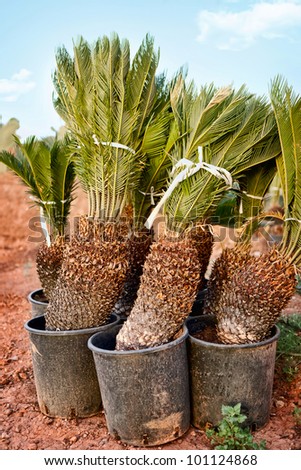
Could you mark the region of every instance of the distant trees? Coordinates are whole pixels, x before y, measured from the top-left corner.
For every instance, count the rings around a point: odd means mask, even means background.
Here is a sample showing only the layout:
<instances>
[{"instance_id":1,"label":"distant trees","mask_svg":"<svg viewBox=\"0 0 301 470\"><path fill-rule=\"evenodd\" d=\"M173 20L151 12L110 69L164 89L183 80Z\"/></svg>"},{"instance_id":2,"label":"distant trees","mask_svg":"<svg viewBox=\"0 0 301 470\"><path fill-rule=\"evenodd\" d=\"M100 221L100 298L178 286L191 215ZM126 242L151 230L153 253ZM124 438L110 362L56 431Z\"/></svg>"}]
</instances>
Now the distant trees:
<instances>
[{"instance_id":1,"label":"distant trees","mask_svg":"<svg viewBox=\"0 0 301 470\"><path fill-rule=\"evenodd\" d=\"M10 153L15 153L16 149L16 144L14 140L14 136L19 128L20 124L16 118L12 118L5 124L1 123L2 119L0 115L0 150L6 150L12 152ZM7 167L4 164L0 163L0 173L6 171Z\"/></svg>"}]
</instances>

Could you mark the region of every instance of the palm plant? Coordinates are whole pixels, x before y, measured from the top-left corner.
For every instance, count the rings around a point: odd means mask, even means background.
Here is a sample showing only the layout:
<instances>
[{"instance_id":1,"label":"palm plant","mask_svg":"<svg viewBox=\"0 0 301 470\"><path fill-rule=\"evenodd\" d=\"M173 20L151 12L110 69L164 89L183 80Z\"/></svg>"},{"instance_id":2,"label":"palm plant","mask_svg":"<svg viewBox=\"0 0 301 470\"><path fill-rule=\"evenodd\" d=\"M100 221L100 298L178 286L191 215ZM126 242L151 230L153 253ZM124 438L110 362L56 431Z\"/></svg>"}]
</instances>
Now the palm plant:
<instances>
[{"instance_id":1,"label":"palm plant","mask_svg":"<svg viewBox=\"0 0 301 470\"><path fill-rule=\"evenodd\" d=\"M141 187L141 175L150 158L154 158L160 148L165 145L169 122L165 77L156 75L159 55L155 50L153 38L147 35L131 62L129 42L120 40L116 33L110 39L104 36L91 45L81 37L75 46L73 59L63 46L56 53L57 67L53 78L55 89L54 104L55 108L64 121L73 139L74 164L77 177L88 198L88 214L79 221L78 233L68 246L57 288L61 299L48 310L48 320L54 328L78 328L98 325L106 321L121 293L130 271L134 252L140 251L140 260L144 258L144 252L148 250L149 242L135 244L137 234L143 226L134 211L134 196Z\"/></svg>"},{"instance_id":2,"label":"palm plant","mask_svg":"<svg viewBox=\"0 0 301 470\"><path fill-rule=\"evenodd\" d=\"M63 251L65 243L67 226L75 184L75 174L67 140L55 141L38 140L35 136L27 138L23 144L18 137L14 137L17 149L16 155L4 150L0 154L0 162L4 164L21 179L26 186L33 202L40 210L41 224L45 238L45 242L41 244L37 253L37 270L42 287L46 296L50 301L60 271Z\"/></svg>"},{"instance_id":3,"label":"palm plant","mask_svg":"<svg viewBox=\"0 0 301 470\"><path fill-rule=\"evenodd\" d=\"M212 241L208 234L208 222L225 192L232 184L231 172L238 180L247 170L274 158L280 153L279 144L275 137L276 127L270 108L264 100L250 95L244 87L236 92L229 87L216 90L213 85L204 86L198 95L192 82L188 85L179 77L171 94L171 105L175 117L173 131L178 136L169 155L173 164L169 188L148 221L148 227L152 224L158 209L162 209L167 230L160 240L152 245L150 253L146 259L137 298L131 314L117 336L117 349L138 349L157 345L169 341L182 326L191 309L197 291L200 285L200 275L207 266L211 252ZM202 146L203 161L197 161Z\"/></svg>"},{"instance_id":4,"label":"palm plant","mask_svg":"<svg viewBox=\"0 0 301 470\"><path fill-rule=\"evenodd\" d=\"M205 313L215 314L217 318L217 330L220 340L225 343L244 343L260 341L264 339L281 314L282 309L286 306L294 293L296 285L296 273L300 272L301 256L301 197L300 193L301 161L300 143L301 139L301 99L287 83L284 79L279 76L272 81L270 89L270 97L274 115L276 120L280 144L281 152L276 159L277 171L280 179L284 202L284 211L283 236L280 245L257 258L250 255L248 242L253 228L258 226L258 221L270 214L264 213L248 222L245 228L252 230L244 230L244 235L240 244L232 250L225 250L215 264L212 273L208 286L209 292L205 309Z\"/></svg>"},{"instance_id":5,"label":"palm plant","mask_svg":"<svg viewBox=\"0 0 301 470\"><path fill-rule=\"evenodd\" d=\"M114 312L125 318L129 315L136 299L143 267L147 255L154 238L154 234L152 230L146 229L144 224L151 212L156 200L166 188L168 175L171 167L171 162L169 156L169 151L173 144L173 135L166 132L172 127L172 115L166 106L162 112L155 116L144 135L142 146L142 151L147 156L145 165L141 173L139 185L133 192L132 206L133 214L133 231L131 235L130 254L130 265L123 291L114 308ZM161 141L159 145L154 146L153 141L158 135ZM161 138L163 130L165 133L165 141Z\"/></svg>"}]
</instances>

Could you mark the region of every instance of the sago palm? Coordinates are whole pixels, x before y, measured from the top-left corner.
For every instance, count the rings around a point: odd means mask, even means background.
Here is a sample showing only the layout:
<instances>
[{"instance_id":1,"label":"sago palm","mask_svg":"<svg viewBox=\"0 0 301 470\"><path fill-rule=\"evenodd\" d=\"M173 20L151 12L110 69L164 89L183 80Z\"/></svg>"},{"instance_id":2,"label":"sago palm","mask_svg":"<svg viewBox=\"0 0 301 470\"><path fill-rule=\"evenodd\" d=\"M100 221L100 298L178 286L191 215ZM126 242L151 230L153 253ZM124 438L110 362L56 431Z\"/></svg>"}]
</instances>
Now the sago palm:
<instances>
[{"instance_id":1,"label":"sago palm","mask_svg":"<svg viewBox=\"0 0 301 470\"><path fill-rule=\"evenodd\" d=\"M178 136L169 154L173 165L169 188L157 207L162 210L166 226L166 233L153 245L145 263L137 298L130 316L117 336L117 349L138 349L157 345L169 341L181 327L185 319L189 314L200 284L201 275L208 263L211 252L212 241L208 235L208 220L213 214L226 189L232 186L231 172L238 179L249 168L274 158L279 152L279 147L275 141L275 123L271 117L271 111L264 100L251 96L244 87L236 92L230 88L215 89L213 85L204 87L197 94L193 84L188 85L179 77L171 94L171 105L175 117L173 132ZM153 213L148 221L148 226L153 224ZM198 161L201 153L204 161Z\"/></svg>"},{"instance_id":2,"label":"sago palm","mask_svg":"<svg viewBox=\"0 0 301 470\"><path fill-rule=\"evenodd\" d=\"M40 245L36 258L38 275L44 292L47 298L51 300L61 267L63 250L65 245L66 231L75 185L75 174L67 140L49 142L32 137L27 138L23 144L16 136L15 139L17 148L16 155L6 151L0 152L0 161L18 176L28 189L32 202L40 208L41 224L46 241Z\"/></svg>"},{"instance_id":3,"label":"sago palm","mask_svg":"<svg viewBox=\"0 0 301 470\"><path fill-rule=\"evenodd\" d=\"M68 246L57 288L61 300L48 311L48 320L54 328L78 328L98 325L106 321L122 291L133 262L133 254L140 250L139 259L143 259L149 244L146 233L146 243L135 243L137 234L142 227L135 219L133 197L140 186L141 176L148 159L164 145L168 131L167 102L164 76L156 76L159 57L151 37L146 36L134 57L130 61L130 46L127 40L121 41L115 33L109 38L104 36L91 45L81 37L75 46L73 59L63 46L56 54L57 67L53 78L55 88L54 105L74 140L74 161L77 177L88 198L88 215L80 219L77 235Z\"/></svg>"},{"instance_id":4,"label":"sago palm","mask_svg":"<svg viewBox=\"0 0 301 470\"><path fill-rule=\"evenodd\" d=\"M282 77L277 77L271 82L270 95L273 110L277 124L281 149L281 153L276 159L277 170L281 184L284 203L283 237L279 246L274 247L266 254L256 257L250 255L250 247L247 241L252 230L243 232L248 236L232 250L225 250L215 264L209 282L209 293L206 303L205 312L217 315L217 330L220 340L225 343L251 343L265 339L271 328L276 322L294 293L296 284L296 273L300 272L301 264L301 139L301 99ZM270 214L263 214L248 222L246 228L258 224L258 220Z\"/></svg>"},{"instance_id":5,"label":"sago palm","mask_svg":"<svg viewBox=\"0 0 301 470\"><path fill-rule=\"evenodd\" d=\"M158 113L148 127L142 143L142 151L147 156L145 165L140 178L139 187L134 190L132 199L133 223L131 238L130 265L123 290L114 308L114 312L125 318L129 315L136 299L143 267L145 259L149 251L150 247L155 235L152 229L146 229L144 224L156 202L166 188L168 176L171 166L171 162L169 156L169 151L173 144L174 135L169 132L172 128L172 116L169 110L165 107L162 112ZM160 144L154 146L153 139L155 141L159 136ZM165 128L165 141L162 137L162 132Z\"/></svg>"}]
</instances>

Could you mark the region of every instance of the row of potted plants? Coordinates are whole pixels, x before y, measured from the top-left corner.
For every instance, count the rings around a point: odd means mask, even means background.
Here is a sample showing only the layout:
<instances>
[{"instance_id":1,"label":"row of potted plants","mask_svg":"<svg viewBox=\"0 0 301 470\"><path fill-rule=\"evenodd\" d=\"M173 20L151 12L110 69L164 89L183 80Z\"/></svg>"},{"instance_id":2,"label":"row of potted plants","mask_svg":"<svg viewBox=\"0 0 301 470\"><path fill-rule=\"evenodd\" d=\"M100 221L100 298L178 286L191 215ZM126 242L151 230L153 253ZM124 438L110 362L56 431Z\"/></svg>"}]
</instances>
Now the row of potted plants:
<instances>
[{"instance_id":1,"label":"row of potted plants","mask_svg":"<svg viewBox=\"0 0 301 470\"><path fill-rule=\"evenodd\" d=\"M18 144L17 156L2 151L0 159L24 181L41 212L41 225L46 237L37 254L37 268L47 303L40 302L40 315L29 320L24 327L29 333L37 393L41 411L51 416L89 416L104 408L109 432L126 443L149 446L171 441L186 432L191 423L198 427L220 421L222 405L241 403L248 417L247 425L263 426L269 418L276 344L279 332L275 324L294 292L301 258L300 149L298 145L301 100L281 77L275 77L270 88L270 100L250 94L247 89L217 88L212 84L197 88L180 69L170 81L157 73L159 55L150 36L146 36L131 62L129 42L114 34L90 44L82 38L75 44L72 57L63 46L58 50L56 58L54 107L67 125L67 138L50 143L33 138ZM284 200L283 238L280 245L258 258L250 255L250 238L263 217L262 201L277 170L280 177ZM206 290L204 309L195 317L191 316L198 293L202 291L213 244L212 225L228 222L235 215L241 226L241 236L236 248L224 251L214 265ZM81 217L72 236L66 230L75 187L78 182L86 193L89 208L86 217ZM153 226L159 216L163 227L158 235Z\"/></svg>"}]
</instances>

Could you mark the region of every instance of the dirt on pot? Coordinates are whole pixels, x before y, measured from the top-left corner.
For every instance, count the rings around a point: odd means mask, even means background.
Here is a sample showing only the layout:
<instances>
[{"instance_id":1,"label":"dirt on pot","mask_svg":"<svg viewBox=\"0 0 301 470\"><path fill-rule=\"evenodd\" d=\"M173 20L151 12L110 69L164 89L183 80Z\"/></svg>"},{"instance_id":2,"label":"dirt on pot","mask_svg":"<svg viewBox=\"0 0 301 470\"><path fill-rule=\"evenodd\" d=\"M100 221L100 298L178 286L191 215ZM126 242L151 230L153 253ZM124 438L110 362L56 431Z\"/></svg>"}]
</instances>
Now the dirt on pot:
<instances>
[{"instance_id":1,"label":"dirt on pot","mask_svg":"<svg viewBox=\"0 0 301 470\"><path fill-rule=\"evenodd\" d=\"M2 389L1 410L0 449L79 449L83 450L96 449L108 450L135 449L118 441L108 434L105 418L102 410L98 415L88 418L70 420L46 417L39 410L34 383L28 336L23 324L31 317L30 306L26 298L31 291L40 287L35 267L35 256L41 239L38 233L32 230L38 216L36 209L31 208L28 194L17 178L8 172L0 174L0 269L1 367L2 371L1 384ZM254 433L254 441L265 440L267 449L283 450L301 449L301 427L296 418L295 410L301 407L301 369L300 365L289 374L285 373L283 363L279 360L276 364L272 408L269 423L262 429ZM180 438L158 448L173 450L211 449L210 444L204 431L190 427L187 433ZM301 312L301 296L296 293L282 315L289 315L296 312ZM73 216L81 214L85 211L85 200L79 197L73 212ZM256 243L256 251L265 250L264 238ZM213 257L218 255L221 243L216 243ZM225 237L222 245L232 245L232 240Z\"/></svg>"}]
</instances>

